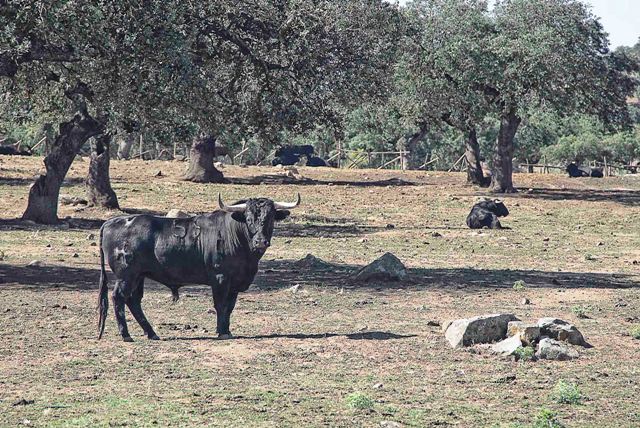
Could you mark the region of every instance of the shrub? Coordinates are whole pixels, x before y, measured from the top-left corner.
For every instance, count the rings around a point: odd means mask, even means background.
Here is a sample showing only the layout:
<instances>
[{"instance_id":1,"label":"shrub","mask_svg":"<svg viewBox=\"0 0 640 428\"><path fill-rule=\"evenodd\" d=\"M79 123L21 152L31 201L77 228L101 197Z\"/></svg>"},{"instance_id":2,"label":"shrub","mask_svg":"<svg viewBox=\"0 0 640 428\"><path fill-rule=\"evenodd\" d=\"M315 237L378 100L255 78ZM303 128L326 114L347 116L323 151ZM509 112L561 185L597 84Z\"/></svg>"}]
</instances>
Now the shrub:
<instances>
[{"instance_id":1,"label":"shrub","mask_svg":"<svg viewBox=\"0 0 640 428\"><path fill-rule=\"evenodd\" d=\"M571 308L571 311L579 318L588 318L587 312L588 308L584 306L576 305Z\"/></svg>"},{"instance_id":2,"label":"shrub","mask_svg":"<svg viewBox=\"0 0 640 428\"><path fill-rule=\"evenodd\" d=\"M552 394L552 398L558 403L563 404L580 404L582 397L582 395L576 385L567 382L561 379L556 385Z\"/></svg>"},{"instance_id":3,"label":"shrub","mask_svg":"<svg viewBox=\"0 0 640 428\"><path fill-rule=\"evenodd\" d=\"M348 406L353 409L360 410L365 410L372 409L374 405L374 401L363 393L356 392L351 394L346 397L346 401Z\"/></svg>"},{"instance_id":4,"label":"shrub","mask_svg":"<svg viewBox=\"0 0 640 428\"><path fill-rule=\"evenodd\" d=\"M563 424L559 421L556 413L551 410L546 408L542 408L536 416L531 428L563 428Z\"/></svg>"},{"instance_id":5,"label":"shrub","mask_svg":"<svg viewBox=\"0 0 640 428\"><path fill-rule=\"evenodd\" d=\"M525 281L521 280L517 280L519 281L515 281L513 285L513 289L517 291L521 291L525 290L526 286L526 285Z\"/></svg>"},{"instance_id":6,"label":"shrub","mask_svg":"<svg viewBox=\"0 0 640 428\"><path fill-rule=\"evenodd\" d=\"M535 355L535 350L533 347L529 346L524 347L520 346L514 351L514 355L515 355L517 360L530 361L534 359Z\"/></svg>"},{"instance_id":7,"label":"shrub","mask_svg":"<svg viewBox=\"0 0 640 428\"><path fill-rule=\"evenodd\" d=\"M640 326L635 326L633 327L632 327L630 332L631 336L635 339L640 340Z\"/></svg>"}]
</instances>

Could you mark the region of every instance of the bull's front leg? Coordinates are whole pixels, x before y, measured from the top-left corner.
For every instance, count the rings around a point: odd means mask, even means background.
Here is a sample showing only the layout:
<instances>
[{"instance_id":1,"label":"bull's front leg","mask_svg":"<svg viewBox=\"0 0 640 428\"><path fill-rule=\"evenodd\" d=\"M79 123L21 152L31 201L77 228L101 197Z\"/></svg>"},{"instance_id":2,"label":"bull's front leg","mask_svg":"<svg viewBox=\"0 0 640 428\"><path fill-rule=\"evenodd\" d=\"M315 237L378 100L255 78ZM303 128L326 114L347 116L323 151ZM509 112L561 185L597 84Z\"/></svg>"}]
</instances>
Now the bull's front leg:
<instances>
[{"instance_id":1,"label":"bull's front leg","mask_svg":"<svg viewBox=\"0 0 640 428\"><path fill-rule=\"evenodd\" d=\"M215 276L215 284L212 285L212 293L217 320L216 331L218 334L218 338L223 339L231 338L232 336L229 330L229 323L230 314L233 309L237 297L237 293L235 293L235 298L233 298L234 294L229 292L229 281L222 275L220 274Z\"/></svg>"}]
</instances>

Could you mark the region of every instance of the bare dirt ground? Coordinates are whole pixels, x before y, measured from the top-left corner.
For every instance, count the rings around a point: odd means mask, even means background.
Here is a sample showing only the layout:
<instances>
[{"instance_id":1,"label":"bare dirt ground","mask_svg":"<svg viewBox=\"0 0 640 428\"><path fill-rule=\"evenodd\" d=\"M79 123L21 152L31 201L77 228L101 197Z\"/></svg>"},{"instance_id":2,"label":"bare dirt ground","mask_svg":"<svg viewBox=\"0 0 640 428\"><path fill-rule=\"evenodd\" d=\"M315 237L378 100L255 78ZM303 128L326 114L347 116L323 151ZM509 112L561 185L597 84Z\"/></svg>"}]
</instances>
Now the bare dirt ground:
<instances>
[{"instance_id":1,"label":"bare dirt ground","mask_svg":"<svg viewBox=\"0 0 640 428\"><path fill-rule=\"evenodd\" d=\"M252 177L275 173L274 168L224 168L232 184L203 186L178 180L186 164L175 162L113 161L112 182L125 212L164 213L171 208L201 213L215 209L218 191L228 200L260 196L291 200L300 191L304 204L279 226L253 286L240 298L232 319L233 340L215 341L215 317L207 288L186 287L179 302L173 305L168 289L148 281L143 305L162 342L150 342L127 313L135 343L123 343L118 336L113 314L109 314L105 339L96 341L96 310L99 261L95 236L103 220L122 212L62 206L59 215L71 217L59 226L32 225L16 220L25 208L29 184L42 167L42 158L0 157L0 426L379 426L387 420L406 426L530 426L542 408L552 409L566 427L640 426L639 393L640 342L628 334L640 321L639 264L640 260L640 180L634 177L571 180L558 175L516 175L515 182L524 191L504 198L512 214L502 222L511 230L472 232L463 224L469 209L483 190L464 185L464 175L429 172L355 171L301 168L302 184L250 184ZM438 327L427 323L494 312L512 312L525 321L552 315L575 323L593 346L572 362L520 362L465 350L451 350ZM388 251L395 253L410 269L410 278L402 283L357 285L348 274ZM558 404L550 395L560 379L576 384L584 397L581 404ZM61 193L83 197L83 179L89 164L76 160ZM331 264L329 270L315 270L293 265L309 252ZM360 410L349 406L353 392L367 399ZM528 284L522 292L512 289L518 279ZM304 286L297 294L289 290L295 283ZM42 266L25 267L32 260L41 260ZM577 318L578 308L589 318ZM520 304L528 296L532 305Z\"/></svg>"}]
</instances>

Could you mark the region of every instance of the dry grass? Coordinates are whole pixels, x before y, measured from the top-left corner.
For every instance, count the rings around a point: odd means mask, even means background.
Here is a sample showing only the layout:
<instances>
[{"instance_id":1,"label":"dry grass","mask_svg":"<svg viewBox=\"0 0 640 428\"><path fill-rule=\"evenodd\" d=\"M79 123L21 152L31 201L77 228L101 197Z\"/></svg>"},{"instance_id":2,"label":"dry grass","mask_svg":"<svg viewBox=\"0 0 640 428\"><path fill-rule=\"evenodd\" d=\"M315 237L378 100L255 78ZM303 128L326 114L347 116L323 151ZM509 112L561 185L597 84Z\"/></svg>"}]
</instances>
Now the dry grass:
<instances>
[{"instance_id":1,"label":"dry grass","mask_svg":"<svg viewBox=\"0 0 640 428\"><path fill-rule=\"evenodd\" d=\"M339 171L328 169L300 169L311 185L240 185L241 179L275 172L270 168L225 168L225 174L237 184L201 185L179 181L184 164L173 162L113 162L113 185L124 208L163 213L172 207L199 213L213 209L218 191L228 200L258 195L290 200L299 191L305 204L279 227L253 287L240 297L231 325L237 340L213 341L214 317L206 288L188 287L177 304L172 304L167 288L148 283L143 306L163 342L148 342L130 317L133 345L119 341L113 316L109 315L105 340L95 340L95 309L99 254L87 235L96 232L101 220L120 213L62 207L60 217L71 216L70 228L35 226L16 221L25 207L28 187L42 160L0 156L0 426L299 426L377 426L383 421L396 421L406 426L528 426L544 406L555 411L566 426L637 426L640 422L637 405L640 345L628 333L640 320L640 300L636 290L640 252L640 181L633 177L571 180L555 175L517 175L516 182L523 189L534 189L504 198L512 214L502 222L512 230L473 232L464 227L465 216L481 190L464 186L462 174L383 171ZM573 362L515 362L473 352L450 350L438 327L429 327L426 322L508 310L525 319L554 315L574 322L594 346ZM387 251L393 252L412 269L406 283L358 286L349 280L349 272ZM580 405L562 406L549 397L560 379L577 385L585 398ZM87 161L75 161L63 193L82 196ZM333 264L331 271L298 270L291 263L311 253ZM416 186L371 186L372 181L400 178ZM359 409L347 397L358 395L373 401L373 406ZM571 309L576 306L589 307L588 319L579 319ZM25 268L34 258L43 261L42 267ZM524 291L512 289L518 279L527 283ZM293 293L286 288L303 283L303 292ZM525 295L533 305L519 305Z\"/></svg>"}]
</instances>

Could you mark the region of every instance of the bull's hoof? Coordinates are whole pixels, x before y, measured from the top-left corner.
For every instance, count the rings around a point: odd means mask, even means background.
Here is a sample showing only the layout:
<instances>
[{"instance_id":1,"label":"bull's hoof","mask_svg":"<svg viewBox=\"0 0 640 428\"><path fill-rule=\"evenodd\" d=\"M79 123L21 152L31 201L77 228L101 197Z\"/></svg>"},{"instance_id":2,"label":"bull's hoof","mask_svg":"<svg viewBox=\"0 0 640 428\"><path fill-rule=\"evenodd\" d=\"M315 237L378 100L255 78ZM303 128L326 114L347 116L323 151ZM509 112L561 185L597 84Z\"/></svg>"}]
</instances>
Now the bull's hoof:
<instances>
[{"instance_id":1,"label":"bull's hoof","mask_svg":"<svg viewBox=\"0 0 640 428\"><path fill-rule=\"evenodd\" d=\"M123 341L126 342L134 342L134 340L129 336L125 336L127 337L123 337Z\"/></svg>"},{"instance_id":2,"label":"bull's hoof","mask_svg":"<svg viewBox=\"0 0 640 428\"><path fill-rule=\"evenodd\" d=\"M155 335L149 336L149 340L161 340L158 335L154 334Z\"/></svg>"},{"instance_id":3,"label":"bull's hoof","mask_svg":"<svg viewBox=\"0 0 640 428\"><path fill-rule=\"evenodd\" d=\"M230 333L226 334L219 334L218 336L218 340L225 340L232 339L234 336Z\"/></svg>"}]
</instances>

